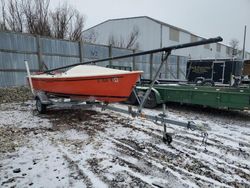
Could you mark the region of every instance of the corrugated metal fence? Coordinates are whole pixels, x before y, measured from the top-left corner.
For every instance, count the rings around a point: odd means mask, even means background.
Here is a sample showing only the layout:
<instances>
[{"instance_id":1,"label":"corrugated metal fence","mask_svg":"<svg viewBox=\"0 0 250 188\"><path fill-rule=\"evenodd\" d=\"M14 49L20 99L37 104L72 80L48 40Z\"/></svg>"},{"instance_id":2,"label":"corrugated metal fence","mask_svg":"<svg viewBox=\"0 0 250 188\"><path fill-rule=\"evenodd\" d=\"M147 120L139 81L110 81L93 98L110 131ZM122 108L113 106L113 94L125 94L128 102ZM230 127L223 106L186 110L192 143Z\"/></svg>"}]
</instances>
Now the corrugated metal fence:
<instances>
[{"instance_id":1,"label":"corrugated metal fence","mask_svg":"<svg viewBox=\"0 0 250 188\"><path fill-rule=\"evenodd\" d=\"M65 40L61 40L26 34L7 32L0 32L0 87L5 87L26 85L26 78L25 80L26 73L24 61L28 60L31 71L40 71L45 63L48 68L54 68L62 66L81 62L94 59L107 58L107 57L123 55L131 53L135 53L135 51L108 46L92 44L80 42L74 42ZM122 59L117 61L99 63L98 65L102 66L111 65L109 64L116 65L129 66L136 70L143 70L144 74L143 77L148 79L152 77L160 63L161 58L161 54L155 54L153 55L146 55L138 57ZM164 66L160 75L160 79L184 79L185 77L187 57L174 56L170 56L168 63Z\"/></svg>"}]
</instances>

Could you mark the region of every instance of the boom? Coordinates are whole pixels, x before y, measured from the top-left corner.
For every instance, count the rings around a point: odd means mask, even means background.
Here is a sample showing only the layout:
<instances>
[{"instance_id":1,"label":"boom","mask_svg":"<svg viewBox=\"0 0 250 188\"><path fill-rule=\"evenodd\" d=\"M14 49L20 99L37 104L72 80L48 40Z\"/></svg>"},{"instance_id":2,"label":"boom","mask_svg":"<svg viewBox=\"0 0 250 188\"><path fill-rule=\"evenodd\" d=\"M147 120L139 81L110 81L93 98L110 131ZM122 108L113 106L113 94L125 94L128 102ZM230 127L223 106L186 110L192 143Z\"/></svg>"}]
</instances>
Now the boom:
<instances>
[{"instance_id":1,"label":"boom","mask_svg":"<svg viewBox=\"0 0 250 188\"><path fill-rule=\"evenodd\" d=\"M170 54L172 50L174 50L191 47L207 44L212 43L221 42L223 39L220 37L215 37L217 38L212 38L199 41L195 42L182 44L176 45L171 46L157 49L140 52L136 53L119 56L112 57L101 59L93 60L85 62L82 62L74 64L56 68L44 71L43 73L47 73L58 70L76 66L81 65L95 63L107 61L121 59L125 58L138 56L150 54L161 52L165 52L169 54Z\"/></svg>"}]
</instances>

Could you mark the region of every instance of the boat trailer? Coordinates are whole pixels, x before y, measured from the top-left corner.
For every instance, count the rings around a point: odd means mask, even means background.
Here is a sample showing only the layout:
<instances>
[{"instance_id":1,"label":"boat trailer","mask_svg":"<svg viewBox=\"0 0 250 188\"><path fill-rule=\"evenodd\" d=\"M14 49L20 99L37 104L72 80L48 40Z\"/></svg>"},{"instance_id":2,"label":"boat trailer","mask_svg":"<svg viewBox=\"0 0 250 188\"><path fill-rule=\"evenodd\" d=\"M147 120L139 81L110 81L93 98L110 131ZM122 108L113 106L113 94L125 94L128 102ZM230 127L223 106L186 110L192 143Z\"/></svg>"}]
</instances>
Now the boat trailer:
<instances>
[{"instance_id":1,"label":"boat trailer","mask_svg":"<svg viewBox=\"0 0 250 188\"><path fill-rule=\"evenodd\" d=\"M197 130L201 131L203 137L202 144L206 144L207 136L208 138L207 130L209 130L208 126L204 124L198 124L194 122L190 121L184 122L171 119L167 117L166 112L166 107L163 103L163 112L160 114L155 116L151 115L147 115L142 112L145 103L148 98L155 83L160 73L162 66L166 63L169 56L173 50L202 45L219 42L223 40L220 36L216 38L213 38L191 43L187 43L168 47L161 48L153 50L145 51L137 53L120 56L112 57L103 59L93 60L65 66L44 71L43 73L50 73L54 71L71 67L80 65L89 64L94 64L100 62L109 61L126 58L162 52L162 57L160 65L155 75L154 76L152 81L144 95L141 101L134 89L133 91L136 97L139 102L139 107L135 112L132 108L132 106L128 106L128 110L123 109L105 104L97 103L88 103L88 101L84 104L82 102L82 101L78 103L74 102L69 102L69 104L83 104L85 107L93 106L94 105L104 110L107 109L122 113L130 114L134 117L143 117L154 122L155 124L163 126L163 136L162 138L164 143L171 144L172 140L172 134L167 132L167 124L171 124L179 126L184 127L191 130ZM33 89L28 63L29 62L25 61L30 87L36 101L36 108L39 113L46 113L46 107L50 105L56 105L59 103L51 101L50 95L43 91L34 91Z\"/></svg>"},{"instance_id":2,"label":"boat trailer","mask_svg":"<svg viewBox=\"0 0 250 188\"><path fill-rule=\"evenodd\" d=\"M138 109L134 106L128 105L127 108L121 108L103 103L97 102L69 101L71 100L60 98L51 98L45 93L40 91L35 93L36 108L39 113L46 113L46 106L63 106L64 108L67 106L71 107L76 106L84 109L97 108L101 109L101 111L110 110L115 112L129 115L133 118L142 118L152 122L157 125L163 127L163 134L162 138L163 142L170 145L173 140L173 133L167 132L167 125L169 124L179 126L187 129L193 131L200 131L202 138L202 143L205 147L208 136L207 132L211 128L206 124L196 123L193 121L185 121L175 120L168 117L166 111L166 104L162 103L162 112L156 115L152 115L148 114L142 112L138 113Z\"/></svg>"}]
</instances>

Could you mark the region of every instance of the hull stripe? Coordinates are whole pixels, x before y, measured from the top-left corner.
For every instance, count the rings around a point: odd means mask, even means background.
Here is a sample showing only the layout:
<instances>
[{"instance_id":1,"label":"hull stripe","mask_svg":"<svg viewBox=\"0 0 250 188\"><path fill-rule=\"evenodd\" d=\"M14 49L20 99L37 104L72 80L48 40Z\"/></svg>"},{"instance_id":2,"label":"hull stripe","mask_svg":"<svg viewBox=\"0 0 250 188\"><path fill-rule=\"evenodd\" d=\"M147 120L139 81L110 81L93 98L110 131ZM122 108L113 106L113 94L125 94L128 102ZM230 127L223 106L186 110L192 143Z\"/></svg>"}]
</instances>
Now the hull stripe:
<instances>
[{"instance_id":1,"label":"hull stripe","mask_svg":"<svg viewBox=\"0 0 250 188\"><path fill-rule=\"evenodd\" d=\"M114 96L100 95L89 95L75 94L71 94L57 93L50 93L49 91L49 94L60 96L64 96L71 97L69 96L82 97L92 97L107 98L127 98L130 96Z\"/></svg>"},{"instance_id":2,"label":"hull stripe","mask_svg":"<svg viewBox=\"0 0 250 188\"><path fill-rule=\"evenodd\" d=\"M123 78L123 76L111 76L113 77L109 76L111 77L107 77L93 78L67 78L69 79L65 78L32 78L32 80L36 81L51 82L64 82L79 81L84 81L99 80L107 79L118 78Z\"/></svg>"}]
</instances>

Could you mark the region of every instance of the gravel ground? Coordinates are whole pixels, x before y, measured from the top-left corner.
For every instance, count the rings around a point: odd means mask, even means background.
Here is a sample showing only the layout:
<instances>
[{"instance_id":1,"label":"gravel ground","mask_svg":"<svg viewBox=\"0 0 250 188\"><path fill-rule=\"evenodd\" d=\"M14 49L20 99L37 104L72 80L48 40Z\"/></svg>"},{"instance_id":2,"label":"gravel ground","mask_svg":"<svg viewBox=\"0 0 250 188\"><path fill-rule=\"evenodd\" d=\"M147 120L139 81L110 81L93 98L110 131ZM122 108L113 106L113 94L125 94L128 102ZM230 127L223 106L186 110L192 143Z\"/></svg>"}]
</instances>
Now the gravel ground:
<instances>
[{"instance_id":1,"label":"gravel ground","mask_svg":"<svg viewBox=\"0 0 250 188\"><path fill-rule=\"evenodd\" d=\"M11 87L9 88L0 88L0 105L1 103L18 102L24 102L30 99L32 99L32 95L30 89L27 87Z\"/></svg>"},{"instance_id":2,"label":"gravel ground","mask_svg":"<svg viewBox=\"0 0 250 188\"><path fill-rule=\"evenodd\" d=\"M141 118L133 118L109 110L103 111L96 108L82 109L78 107L66 108L51 108L47 114L41 115L36 112L33 101L0 104L0 187L7 187L250 187L250 117L249 112L235 112L207 109L199 109L182 106L169 106L166 112L170 118L186 121L190 120L201 123L206 123L209 127L207 145L202 144L203 137L200 132L188 130L184 128L169 125L168 130L174 133L174 139L171 145L167 145L162 142L162 127ZM145 113L158 114L161 108L153 110L145 110ZM114 104L118 107L126 109L126 105Z\"/></svg>"}]
</instances>

